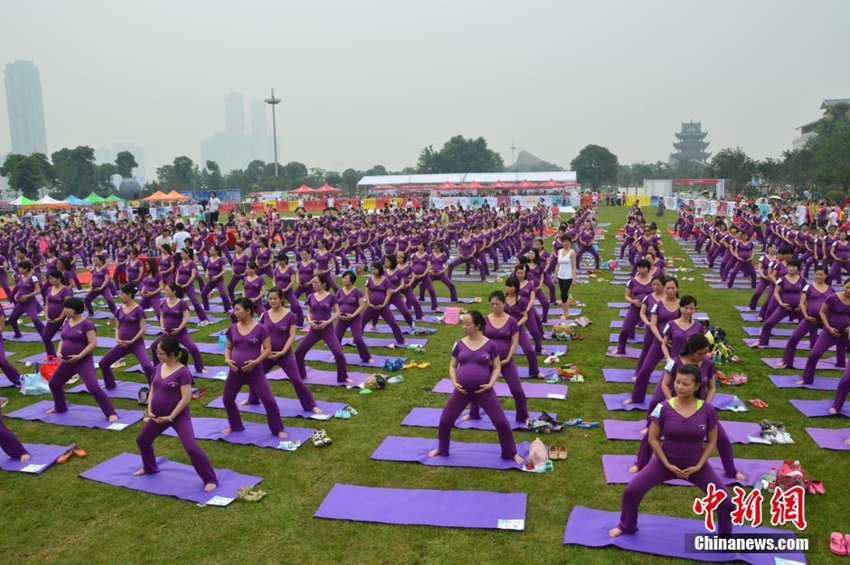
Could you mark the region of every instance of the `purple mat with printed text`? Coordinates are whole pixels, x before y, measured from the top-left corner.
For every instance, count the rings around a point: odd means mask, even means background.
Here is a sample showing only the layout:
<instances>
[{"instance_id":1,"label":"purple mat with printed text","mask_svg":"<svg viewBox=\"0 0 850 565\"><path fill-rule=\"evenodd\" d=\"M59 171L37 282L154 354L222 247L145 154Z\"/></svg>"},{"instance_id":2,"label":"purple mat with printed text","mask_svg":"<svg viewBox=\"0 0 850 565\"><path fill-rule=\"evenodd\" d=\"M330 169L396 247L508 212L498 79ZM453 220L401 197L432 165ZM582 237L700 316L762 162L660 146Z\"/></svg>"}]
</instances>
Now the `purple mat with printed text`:
<instances>
[{"instance_id":1,"label":"purple mat with printed text","mask_svg":"<svg viewBox=\"0 0 850 565\"><path fill-rule=\"evenodd\" d=\"M349 485L337 483L329 492L314 515L319 518L402 525L417 525L458 528L505 529L510 525L520 530L524 530L527 497L525 493L499 493L483 491L452 491L384 488Z\"/></svg>"},{"instance_id":2,"label":"purple mat with printed text","mask_svg":"<svg viewBox=\"0 0 850 565\"><path fill-rule=\"evenodd\" d=\"M298 400L293 398L274 397L280 411L282 417L299 417L309 419L313 417L313 412L304 410ZM338 410L345 408L346 404L334 402L328 402L316 400L317 406L323 411L324 415L328 415L332 416ZM239 410L245 412L265 415L265 409L262 404L254 405L238 406ZM224 408L223 397L218 397L207 404L207 408ZM239 393L235 402L240 403L248 399L248 393Z\"/></svg>"},{"instance_id":3,"label":"purple mat with printed text","mask_svg":"<svg viewBox=\"0 0 850 565\"><path fill-rule=\"evenodd\" d=\"M220 440L228 443L242 445L251 445L266 448L278 448L281 441L299 441L305 444L315 430L306 428L286 427L285 431L288 437L283 440L271 434L269 427L265 424L243 421L244 430L223 435L222 430L230 426L227 419L191 417L196 439L203 440ZM173 428L169 428L162 434L172 437L178 437Z\"/></svg>"},{"instance_id":4,"label":"purple mat with printed text","mask_svg":"<svg viewBox=\"0 0 850 565\"><path fill-rule=\"evenodd\" d=\"M429 457L428 453L437 447L437 439L394 436L387 436L370 457L374 460L405 462L416 462L429 466L439 466L481 468L500 470L520 470L522 466L511 459L501 459L501 446L497 443L475 443L452 441L450 448L449 455L445 457L438 455L434 457ZM524 460L528 457L530 445L527 441L516 444L517 452Z\"/></svg>"},{"instance_id":5,"label":"purple mat with printed text","mask_svg":"<svg viewBox=\"0 0 850 565\"><path fill-rule=\"evenodd\" d=\"M521 382L522 386L527 398L541 398L557 400L565 400L567 395L567 385ZM447 394L452 393L455 389L450 379L442 379L432 390L432 392ZM493 388L499 397L508 398L513 397L507 384L500 382L496 382Z\"/></svg>"},{"instance_id":6,"label":"purple mat with printed text","mask_svg":"<svg viewBox=\"0 0 850 565\"><path fill-rule=\"evenodd\" d=\"M107 395L111 398L129 399L138 400L140 389L148 387L147 383L142 383L123 381L116 381L116 388L112 389L105 389L104 384L102 380L98 380L99 385L104 389ZM90 393L83 383L66 391L68 393Z\"/></svg>"},{"instance_id":7,"label":"purple mat with printed text","mask_svg":"<svg viewBox=\"0 0 850 565\"><path fill-rule=\"evenodd\" d=\"M4 416L10 418L18 418L31 421L36 420L55 425L94 428L115 431L120 431L140 421L143 416L143 411L135 411L115 409L118 420L110 423L98 406L79 405L68 403L68 411L63 413L44 414L46 411L53 408L53 402L45 400L26 406Z\"/></svg>"},{"instance_id":8,"label":"purple mat with printed text","mask_svg":"<svg viewBox=\"0 0 850 565\"><path fill-rule=\"evenodd\" d=\"M438 408L414 407L402 422L402 425L407 426L437 428L443 410ZM492 422L483 410L481 410L481 419L462 421L460 417L455 421L454 426L459 429L469 429L493 431L496 429ZM525 428L525 422L516 422L516 412L512 410L505 410L504 412L513 429L518 429ZM541 412L530 412L530 417L534 419L540 419ZM549 415L557 420L557 414L553 413ZM464 411L462 415L467 415L469 411Z\"/></svg>"},{"instance_id":9,"label":"purple mat with printed text","mask_svg":"<svg viewBox=\"0 0 850 565\"><path fill-rule=\"evenodd\" d=\"M161 457L157 458L159 473L133 476L134 472L142 468L141 457L130 453L123 453L80 474L80 477L105 484L158 495L171 496L203 505L218 506L226 506L235 500L237 490L243 486L254 486L262 482L262 478L238 473L228 469L216 469L217 487L211 492L204 492L204 485L192 466L171 461Z\"/></svg>"},{"instance_id":10,"label":"purple mat with printed text","mask_svg":"<svg viewBox=\"0 0 850 565\"><path fill-rule=\"evenodd\" d=\"M0 470L11 472L21 472L31 474L41 474L51 467L61 455L73 446L65 446L23 443L24 447L31 458L26 462L22 462L18 459L8 457L1 449L0 452Z\"/></svg>"}]
</instances>

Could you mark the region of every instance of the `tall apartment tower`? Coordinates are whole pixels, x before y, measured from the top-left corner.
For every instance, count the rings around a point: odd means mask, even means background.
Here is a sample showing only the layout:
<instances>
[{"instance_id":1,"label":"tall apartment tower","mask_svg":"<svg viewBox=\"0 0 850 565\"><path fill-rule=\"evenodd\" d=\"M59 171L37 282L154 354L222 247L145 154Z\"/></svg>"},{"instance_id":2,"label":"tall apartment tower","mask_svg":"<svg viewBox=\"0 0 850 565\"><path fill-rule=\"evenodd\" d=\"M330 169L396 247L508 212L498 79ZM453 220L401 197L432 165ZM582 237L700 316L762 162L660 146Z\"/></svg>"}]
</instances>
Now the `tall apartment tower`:
<instances>
[{"instance_id":1,"label":"tall apartment tower","mask_svg":"<svg viewBox=\"0 0 850 565\"><path fill-rule=\"evenodd\" d=\"M245 121L244 98L243 94L238 92L232 92L226 94L224 98L225 104L225 133L229 135L241 136L245 134Z\"/></svg>"},{"instance_id":2,"label":"tall apartment tower","mask_svg":"<svg viewBox=\"0 0 850 565\"><path fill-rule=\"evenodd\" d=\"M5 69L5 85L11 136L12 153L27 155L37 152L47 154L47 147L42 94L39 71L32 61L17 60L13 63L7 65Z\"/></svg>"}]
</instances>

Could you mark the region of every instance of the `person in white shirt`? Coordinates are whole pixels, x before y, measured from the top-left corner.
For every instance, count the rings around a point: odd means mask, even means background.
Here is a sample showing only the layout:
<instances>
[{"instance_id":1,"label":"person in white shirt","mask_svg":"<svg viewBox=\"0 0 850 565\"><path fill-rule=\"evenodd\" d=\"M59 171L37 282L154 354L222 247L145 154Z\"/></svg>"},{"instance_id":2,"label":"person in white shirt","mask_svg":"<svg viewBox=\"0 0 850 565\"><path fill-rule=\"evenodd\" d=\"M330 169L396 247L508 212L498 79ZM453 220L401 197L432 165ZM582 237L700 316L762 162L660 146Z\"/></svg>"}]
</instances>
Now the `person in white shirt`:
<instances>
[{"instance_id":1,"label":"person in white shirt","mask_svg":"<svg viewBox=\"0 0 850 565\"><path fill-rule=\"evenodd\" d=\"M565 234L560 237L562 248L558 250L557 265L557 275L559 287L561 295L561 304L563 311L560 320L566 320L569 313L569 291L573 281L576 270L576 254L572 247L572 243L571 238Z\"/></svg>"},{"instance_id":2,"label":"person in white shirt","mask_svg":"<svg viewBox=\"0 0 850 565\"><path fill-rule=\"evenodd\" d=\"M219 219L219 208L222 202L218 198L216 192L211 192L209 200L207 206L208 218L210 222L214 225L218 223Z\"/></svg>"},{"instance_id":3,"label":"person in white shirt","mask_svg":"<svg viewBox=\"0 0 850 565\"><path fill-rule=\"evenodd\" d=\"M327 208L330 209L334 209L334 207L335 201L333 196L330 196L327 201Z\"/></svg>"},{"instance_id":4,"label":"person in white shirt","mask_svg":"<svg viewBox=\"0 0 850 565\"><path fill-rule=\"evenodd\" d=\"M179 257L180 252L186 247L186 241L190 239L191 235L185 231L185 227L183 223L179 221L176 225L177 232L173 235L173 242L175 245L175 255Z\"/></svg>"},{"instance_id":5,"label":"person in white shirt","mask_svg":"<svg viewBox=\"0 0 850 565\"><path fill-rule=\"evenodd\" d=\"M834 206L829 213L828 216L828 227L834 227L838 225L838 213L835 209Z\"/></svg>"},{"instance_id":6,"label":"person in white shirt","mask_svg":"<svg viewBox=\"0 0 850 565\"><path fill-rule=\"evenodd\" d=\"M164 229L161 235L157 236L155 240L157 249L161 249L163 245L167 245L172 246L172 238L169 229Z\"/></svg>"}]
</instances>

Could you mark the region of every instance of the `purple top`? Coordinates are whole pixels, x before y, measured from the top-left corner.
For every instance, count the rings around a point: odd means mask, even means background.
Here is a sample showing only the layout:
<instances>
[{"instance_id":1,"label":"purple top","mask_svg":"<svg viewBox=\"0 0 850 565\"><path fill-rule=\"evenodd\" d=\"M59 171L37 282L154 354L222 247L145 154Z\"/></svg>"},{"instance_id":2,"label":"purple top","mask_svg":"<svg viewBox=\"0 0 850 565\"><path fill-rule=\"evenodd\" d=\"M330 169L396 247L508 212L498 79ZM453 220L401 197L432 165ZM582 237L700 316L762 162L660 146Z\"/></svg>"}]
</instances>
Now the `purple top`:
<instances>
[{"instance_id":1,"label":"purple top","mask_svg":"<svg viewBox=\"0 0 850 565\"><path fill-rule=\"evenodd\" d=\"M684 350L686 341L690 336L705 332L704 326L698 322L692 321L692 325L686 330L681 328L675 321L668 323L661 335L669 337L668 344L668 348L671 358L678 356Z\"/></svg>"},{"instance_id":2,"label":"purple top","mask_svg":"<svg viewBox=\"0 0 850 565\"><path fill-rule=\"evenodd\" d=\"M485 316L485 324L484 333L486 337L496 344L500 359L505 359L509 353L512 341L512 337L518 333L519 327L516 319L508 314L507 320L501 327L497 328L492 324L489 316Z\"/></svg>"},{"instance_id":3,"label":"purple top","mask_svg":"<svg viewBox=\"0 0 850 565\"><path fill-rule=\"evenodd\" d=\"M185 285L189 280L191 276L193 270L197 269L194 261L190 261L181 264L177 271L177 275L176 282L179 285Z\"/></svg>"},{"instance_id":4,"label":"purple top","mask_svg":"<svg viewBox=\"0 0 850 565\"><path fill-rule=\"evenodd\" d=\"M291 266L287 264L285 270L281 272L280 266L276 267L273 272L273 278L275 286L280 289L283 289L289 286L291 282L292 276L294 270Z\"/></svg>"},{"instance_id":5,"label":"purple top","mask_svg":"<svg viewBox=\"0 0 850 565\"><path fill-rule=\"evenodd\" d=\"M310 283L314 276L314 271L316 267L316 261L310 260L306 265L301 261L298 262L298 281L301 286L306 285Z\"/></svg>"},{"instance_id":6,"label":"purple top","mask_svg":"<svg viewBox=\"0 0 850 565\"><path fill-rule=\"evenodd\" d=\"M838 294L834 294L824 299L828 309L827 317L830 323L830 326L842 332L850 325L850 306L843 303Z\"/></svg>"},{"instance_id":7,"label":"purple top","mask_svg":"<svg viewBox=\"0 0 850 565\"><path fill-rule=\"evenodd\" d=\"M646 296L652 293L652 281L645 283L640 283L636 278L632 278L627 282L626 287L631 290L631 298L634 300L641 300ZM635 306L631 305L629 306L635 309Z\"/></svg>"},{"instance_id":8,"label":"purple top","mask_svg":"<svg viewBox=\"0 0 850 565\"><path fill-rule=\"evenodd\" d=\"M70 320L67 320L63 326L60 336L62 341L60 354L66 358L81 353L88 345L87 332L96 330L93 324L88 318L84 318L81 322L74 326L70 326ZM91 359L91 353L85 358L77 362L79 363Z\"/></svg>"},{"instance_id":9,"label":"purple top","mask_svg":"<svg viewBox=\"0 0 850 565\"><path fill-rule=\"evenodd\" d=\"M162 277L158 272L154 277L149 274L143 279L142 283L141 290L145 292L152 292L159 288Z\"/></svg>"},{"instance_id":10,"label":"purple top","mask_svg":"<svg viewBox=\"0 0 850 565\"><path fill-rule=\"evenodd\" d=\"M224 258L218 257L207 262L205 269L207 277L211 279L218 276L223 272L224 268Z\"/></svg>"},{"instance_id":11,"label":"purple top","mask_svg":"<svg viewBox=\"0 0 850 565\"><path fill-rule=\"evenodd\" d=\"M343 288L337 289L336 298L339 305L341 314L352 314L359 308L359 304L364 295L360 290L355 287L350 293L346 294Z\"/></svg>"},{"instance_id":12,"label":"purple top","mask_svg":"<svg viewBox=\"0 0 850 565\"><path fill-rule=\"evenodd\" d=\"M791 306L794 310L799 306L802 289L807 284L805 280L802 276L799 276L796 282L792 283L784 276L777 280L777 284L780 290L780 296L783 302Z\"/></svg>"},{"instance_id":13,"label":"purple top","mask_svg":"<svg viewBox=\"0 0 850 565\"><path fill-rule=\"evenodd\" d=\"M38 281L38 277L34 274L24 279L21 279L15 287L14 294L17 298L18 296L34 293L35 285ZM30 304L36 300L35 296L32 296L22 303L22 305L26 305Z\"/></svg>"},{"instance_id":14,"label":"purple top","mask_svg":"<svg viewBox=\"0 0 850 565\"><path fill-rule=\"evenodd\" d=\"M473 351L461 340L457 340L452 350L452 356L456 358L458 363L457 370L458 383L471 395L483 384L489 382L492 370L492 364L494 359L498 358L499 354L497 346L492 340L488 340L479 348Z\"/></svg>"},{"instance_id":15,"label":"purple top","mask_svg":"<svg viewBox=\"0 0 850 565\"><path fill-rule=\"evenodd\" d=\"M656 328L663 329L671 322L679 318L680 314L679 308L677 307L672 311L668 310L662 301L655 302L655 301L651 294L646 298L647 301L652 300L654 303L649 312L650 316L654 314L657 315L657 321ZM652 332L648 332L654 336Z\"/></svg>"},{"instance_id":16,"label":"purple top","mask_svg":"<svg viewBox=\"0 0 850 565\"><path fill-rule=\"evenodd\" d=\"M311 317L314 323L318 323L323 322L331 318L333 307L337 302L336 296L329 292L322 300L318 299L314 293L310 295L307 302L311 312Z\"/></svg>"},{"instance_id":17,"label":"purple top","mask_svg":"<svg viewBox=\"0 0 850 565\"><path fill-rule=\"evenodd\" d=\"M49 319L56 319L61 315L65 299L72 297L74 292L67 286L63 286L58 293L54 293L53 287L50 287L47 293L47 315Z\"/></svg>"},{"instance_id":18,"label":"purple top","mask_svg":"<svg viewBox=\"0 0 850 565\"><path fill-rule=\"evenodd\" d=\"M413 273L417 275L422 275L426 271L428 267L428 263L430 259L429 254L425 253L425 254L421 256L414 254L412 258L412 265Z\"/></svg>"},{"instance_id":19,"label":"purple top","mask_svg":"<svg viewBox=\"0 0 850 565\"><path fill-rule=\"evenodd\" d=\"M434 253L430 254L431 268L434 273L439 273L444 271L446 263L447 257L446 253L441 253L439 256Z\"/></svg>"},{"instance_id":20,"label":"purple top","mask_svg":"<svg viewBox=\"0 0 850 565\"><path fill-rule=\"evenodd\" d=\"M180 299L173 307L169 304L168 299L162 300L162 316L164 324L164 329L167 331L175 329L181 325L183 321L183 312L188 311L188 307L184 301ZM184 328L183 333L187 330Z\"/></svg>"},{"instance_id":21,"label":"purple top","mask_svg":"<svg viewBox=\"0 0 850 565\"><path fill-rule=\"evenodd\" d=\"M192 375L187 367L184 365L163 379L162 374L163 364L161 364L156 367L152 382L153 397L151 407L151 411L154 416L162 417L169 416L182 399L181 386L193 384L193 380ZM190 409L188 405L180 414L180 416L190 416Z\"/></svg>"},{"instance_id":22,"label":"purple top","mask_svg":"<svg viewBox=\"0 0 850 565\"><path fill-rule=\"evenodd\" d=\"M384 276L380 284L376 284L372 278L368 280L366 285L369 292L369 303L376 306L381 305L386 299L387 294L390 288L390 283L387 277Z\"/></svg>"},{"instance_id":23,"label":"purple top","mask_svg":"<svg viewBox=\"0 0 850 565\"><path fill-rule=\"evenodd\" d=\"M290 329L295 323L295 316L291 311L284 315L281 319L276 322L272 322L269 311L265 311L261 317L260 322L268 331L271 342L271 349L276 352L281 351L289 338ZM291 355L293 351L289 350L288 355Z\"/></svg>"},{"instance_id":24,"label":"purple top","mask_svg":"<svg viewBox=\"0 0 850 565\"><path fill-rule=\"evenodd\" d=\"M816 319L819 326L821 324L820 320L819 313L822 306L828 297L836 293L834 291L829 285L824 293L816 289L812 284L808 284L803 287L802 292L806 294L807 300L807 315Z\"/></svg>"},{"instance_id":25,"label":"purple top","mask_svg":"<svg viewBox=\"0 0 850 565\"><path fill-rule=\"evenodd\" d=\"M257 323L251 331L245 336L240 333L236 324L233 325L226 330L226 335L227 339L231 344L231 354L230 359L240 368L249 361L256 359L260 356L262 349L262 345L266 338L270 337L268 329L263 324ZM252 374L263 370L261 363L251 372Z\"/></svg>"},{"instance_id":26,"label":"purple top","mask_svg":"<svg viewBox=\"0 0 850 565\"><path fill-rule=\"evenodd\" d=\"M242 256L234 256L232 262L232 272L233 276L244 276L249 258L244 252Z\"/></svg>"},{"instance_id":27,"label":"purple top","mask_svg":"<svg viewBox=\"0 0 850 565\"><path fill-rule=\"evenodd\" d=\"M123 340L129 340L136 336L140 330L141 322L145 317L144 311L141 307L137 305L127 314L122 306L117 309L118 329L118 339Z\"/></svg>"},{"instance_id":28,"label":"purple top","mask_svg":"<svg viewBox=\"0 0 850 565\"><path fill-rule=\"evenodd\" d=\"M172 268L174 264L174 259L172 255L162 255L159 260L159 269L161 274L168 270ZM163 274L164 280L166 282L170 282L174 280L174 273L172 270L171 272Z\"/></svg>"},{"instance_id":29,"label":"purple top","mask_svg":"<svg viewBox=\"0 0 850 565\"><path fill-rule=\"evenodd\" d=\"M137 259L134 261L128 261L126 268L127 281L134 283L138 280L143 270L143 266L142 262Z\"/></svg>"},{"instance_id":30,"label":"purple top","mask_svg":"<svg viewBox=\"0 0 850 565\"><path fill-rule=\"evenodd\" d=\"M253 301L263 294L264 286L264 280L262 276L256 276L255 280L249 280L247 276L243 280L243 297L251 299Z\"/></svg>"},{"instance_id":31,"label":"purple top","mask_svg":"<svg viewBox=\"0 0 850 565\"><path fill-rule=\"evenodd\" d=\"M703 447L703 441L707 432L716 428L718 423L718 419L714 407L708 403L702 404L694 414L687 418L678 413L670 404L676 399L660 403L648 418L661 428L661 433L664 438L662 449L670 462L680 467L694 465L702 455Z\"/></svg>"}]
</instances>

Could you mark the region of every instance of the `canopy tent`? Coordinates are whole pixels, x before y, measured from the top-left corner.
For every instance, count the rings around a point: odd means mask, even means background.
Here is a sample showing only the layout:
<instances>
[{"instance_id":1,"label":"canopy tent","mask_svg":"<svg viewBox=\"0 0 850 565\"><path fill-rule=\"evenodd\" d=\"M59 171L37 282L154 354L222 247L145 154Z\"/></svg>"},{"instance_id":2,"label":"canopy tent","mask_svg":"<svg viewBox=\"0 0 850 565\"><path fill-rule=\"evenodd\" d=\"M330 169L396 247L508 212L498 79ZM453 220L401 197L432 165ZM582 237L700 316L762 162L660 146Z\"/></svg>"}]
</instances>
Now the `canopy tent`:
<instances>
[{"instance_id":1,"label":"canopy tent","mask_svg":"<svg viewBox=\"0 0 850 565\"><path fill-rule=\"evenodd\" d=\"M90 206L91 204L80 198L72 195L66 199L66 202L72 206Z\"/></svg>"},{"instance_id":2,"label":"canopy tent","mask_svg":"<svg viewBox=\"0 0 850 565\"><path fill-rule=\"evenodd\" d=\"M144 202L164 202L168 200L168 196L161 191L157 190L150 196L141 200Z\"/></svg>"},{"instance_id":3,"label":"canopy tent","mask_svg":"<svg viewBox=\"0 0 850 565\"><path fill-rule=\"evenodd\" d=\"M436 190L458 190L460 189L459 185L454 184L448 181L445 182L433 188Z\"/></svg>"},{"instance_id":4,"label":"canopy tent","mask_svg":"<svg viewBox=\"0 0 850 565\"><path fill-rule=\"evenodd\" d=\"M37 206L53 208L68 208L71 206L69 202L61 201L57 200L49 196L45 196L36 202L35 205Z\"/></svg>"},{"instance_id":5,"label":"canopy tent","mask_svg":"<svg viewBox=\"0 0 850 565\"><path fill-rule=\"evenodd\" d=\"M0 201L0 212L14 212L16 207L16 206L9 202L4 202Z\"/></svg>"},{"instance_id":6,"label":"canopy tent","mask_svg":"<svg viewBox=\"0 0 850 565\"><path fill-rule=\"evenodd\" d=\"M458 187L466 190L477 190L484 189L485 187L474 180L468 183L462 184Z\"/></svg>"},{"instance_id":7,"label":"canopy tent","mask_svg":"<svg viewBox=\"0 0 850 565\"><path fill-rule=\"evenodd\" d=\"M36 205L36 201L34 201L24 196L20 196L9 203L15 206L31 206Z\"/></svg>"},{"instance_id":8,"label":"canopy tent","mask_svg":"<svg viewBox=\"0 0 850 565\"><path fill-rule=\"evenodd\" d=\"M86 198L82 199L89 204L94 205L101 205L107 201L102 197L93 192L92 192Z\"/></svg>"},{"instance_id":9,"label":"canopy tent","mask_svg":"<svg viewBox=\"0 0 850 565\"><path fill-rule=\"evenodd\" d=\"M190 200L190 198L179 193L175 190L171 190L166 196L168 201L177 201L182 202Z\"/></svg>"},{"instance_id":10,"label":"canopy tent","mask_svg":"<svg viewBox=\"0 0 850 565\"><path fill-rule=\"evenodd\" d=\"M343 190L338 188L333 187L326 183L319 188L314 191L314 193L319 194L338 194L343 192Z\"/></svg>"},{"instance_id":11,"label":"canopy tent","mask_svg":"<svg viewBox=\"0 0 850 565\"><path fill-rule=\"evenodd\" d=\"M110 194L105 200L105 202L110 203L121 203L126 202L126 200L121 198L114 194Z\"/></svg>"},{"instance_id":12,"label":"canopy tent","mask_svg":"<svg viewBox=\"0 0 850 565\"><path fill-rule=\"evenodd\" d=\"M289 191L290 194L301 195L316 194L316 190L310 187L303 183L301 186L295 189Z\"/></svg>"}]
</instances>

